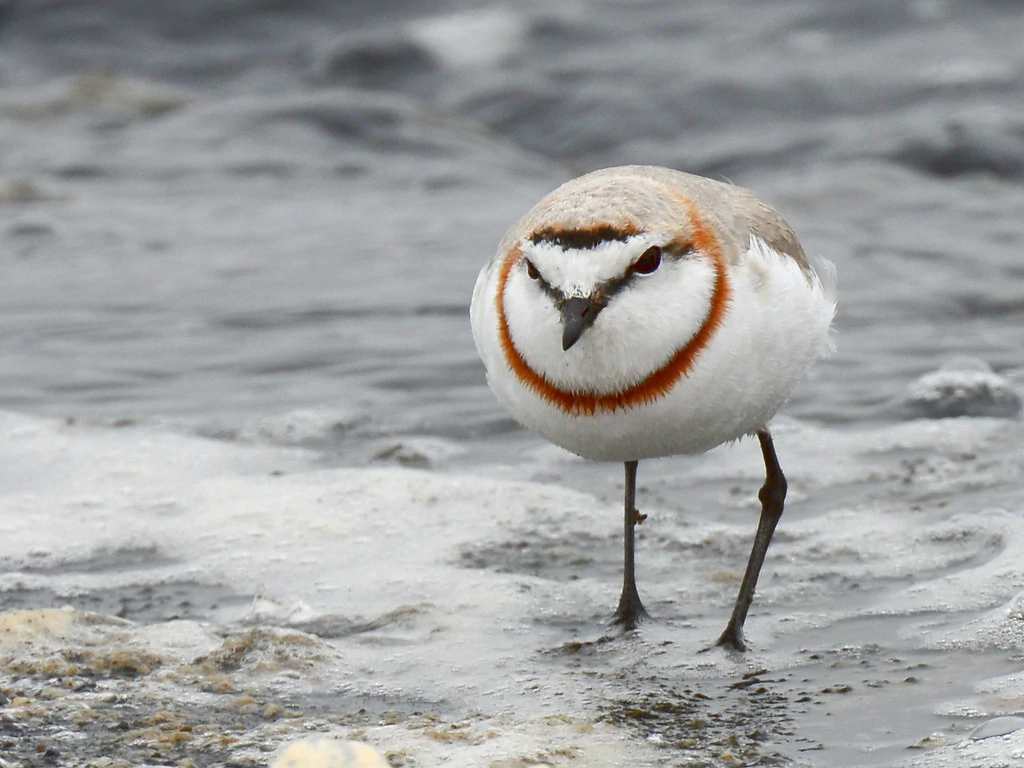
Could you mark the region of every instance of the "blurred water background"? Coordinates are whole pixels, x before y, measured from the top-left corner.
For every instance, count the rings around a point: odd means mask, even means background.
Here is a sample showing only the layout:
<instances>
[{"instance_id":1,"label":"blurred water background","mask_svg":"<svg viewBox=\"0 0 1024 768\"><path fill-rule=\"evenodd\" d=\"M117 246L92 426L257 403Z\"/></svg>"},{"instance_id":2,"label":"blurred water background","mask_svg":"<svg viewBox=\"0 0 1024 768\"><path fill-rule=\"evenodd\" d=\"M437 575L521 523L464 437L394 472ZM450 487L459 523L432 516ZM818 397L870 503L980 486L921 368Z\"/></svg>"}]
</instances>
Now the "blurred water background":
<instances>
[{"instance_id":1,"label":"blurred water background","mask_svg":"<svg viewBox=\"0 0 1024 768\"><path fill-rule=\"evenodd\" d=\"M1024 380L1024 6L1009 0L670 2L613 0L478 2L212 0L203 2L9 0L0 4L0 399L5 418L0 608L78 606L152 625L175 618L226 627L270 621L326 639L363 638L347 689L314 692L324 711L368 710L422 715L433 706L455 719L500 712L519 740L485 756L472 741L415 741L394 763L488 765L528 753L556 764L897 764L911 745L939 749L925 765L965 759L941 752L985 717L1024 712L1020 683L1024 532L1018 387ZM509 225L546 191L584 170L627 162L665 165L749 186L782 210L810 251L836 262L839 275L838 355L819 366L780 416L778 447L794 491L748 627L757 655L739 661L697 654L724 621L754 527L759 460L751 445L641 465L642 508L652 514L639 553L640 588L661 620L632 645L585 646L585 661L538 650L598 636L617 595L619 468L578 462L519 430L488 392L468 327L468 302L476 275ZM425 470L458 489L448 518L427 498L398 490L352 529L317 528L385 487L412 482L394 468ZM766 690L778 717L690 711L698 682L711 699L747 678ZM188 502L199 479L274 470L305 478L274 508L260 480ZM616 734L564 754L529 729L555 714ZM266 517L223 517L213 498L265 508ZM302 502L304 492L344 486L330 510ZM258 538L280 516L311 533ZM230 760L231 748L208 752L181 744L200 765ZM369 642L399 607L404 633ZM332 561L346 542L381 559ZM871 675L832 680L843 664L872 666ZM254 553L249 569L220 567L239 551ZM208 525L209 549L179 534ZM443 604L461 573L463 604ZM556 694L529 687L548 677L562 681ZM138 599L142 588L165 590L165 602ZM288 735L260 732L252 752ZM478 507L500 527L479 529ZM532 494L505 481L539 481ZM7 689L28 690L9 669ZM363 628L340 632L338 615ZM589 493L564 500L558 486ZM391 732L369 731L386 749ZM52 747L70 761L76 747Z\"/></svg>"}]
</instances>

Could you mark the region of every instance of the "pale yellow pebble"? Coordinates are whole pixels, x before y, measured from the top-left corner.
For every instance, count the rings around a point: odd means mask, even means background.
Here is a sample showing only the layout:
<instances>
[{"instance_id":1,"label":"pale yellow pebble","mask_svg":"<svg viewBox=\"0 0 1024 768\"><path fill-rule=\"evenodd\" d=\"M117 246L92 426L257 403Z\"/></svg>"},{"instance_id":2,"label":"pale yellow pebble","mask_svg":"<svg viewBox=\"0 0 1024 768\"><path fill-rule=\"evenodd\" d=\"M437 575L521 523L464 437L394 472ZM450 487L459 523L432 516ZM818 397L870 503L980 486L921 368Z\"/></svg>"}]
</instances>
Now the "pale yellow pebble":
<instances>
[{"instance_id":1,"label":"pale yellow pebble","mask_svg":"<svg viewBox=\"0 0 1024 768\"><path fill-rule=\"evenodd\" d=\"M270 768L390 768L383 756L370 746L360 742L320 738L322 739L308 739L289 744L280 753Z\"/></svg>"},{"instance_id":2,"label":"pale yellow pebble","mask_svg":"<svg viewBox=\"0 0 1024 768\"><path fill-rule=\"evenodd\" d=\"M76 618L76 612L69 609L22 609L0 612L0 645L10 645L23 643L36 637L52 635L61 636L69 632Z\"/></svg>"}]
</instances>

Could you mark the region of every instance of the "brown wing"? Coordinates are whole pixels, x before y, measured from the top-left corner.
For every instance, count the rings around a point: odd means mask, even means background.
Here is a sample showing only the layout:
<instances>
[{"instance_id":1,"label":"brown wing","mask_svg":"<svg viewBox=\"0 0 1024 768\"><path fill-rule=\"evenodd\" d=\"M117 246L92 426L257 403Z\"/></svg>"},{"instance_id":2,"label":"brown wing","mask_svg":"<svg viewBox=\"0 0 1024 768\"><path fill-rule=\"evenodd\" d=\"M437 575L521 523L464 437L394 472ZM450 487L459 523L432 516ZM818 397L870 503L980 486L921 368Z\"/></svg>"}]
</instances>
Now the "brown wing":
<instances>
[{"instance_id":1,"label":"brown wing","mask_svg":"<svg viewBox=\"0 0 1024 768\"><path fill-rule=\"evenodd\" d=\"M749 192L748 205L744 206L738 211L739 217L751 234L762 240L778 252L789 256L795 260L806 273L811 271L807 258L795 232L785 219L774 209Z\"/></svg>"}]
</instances>

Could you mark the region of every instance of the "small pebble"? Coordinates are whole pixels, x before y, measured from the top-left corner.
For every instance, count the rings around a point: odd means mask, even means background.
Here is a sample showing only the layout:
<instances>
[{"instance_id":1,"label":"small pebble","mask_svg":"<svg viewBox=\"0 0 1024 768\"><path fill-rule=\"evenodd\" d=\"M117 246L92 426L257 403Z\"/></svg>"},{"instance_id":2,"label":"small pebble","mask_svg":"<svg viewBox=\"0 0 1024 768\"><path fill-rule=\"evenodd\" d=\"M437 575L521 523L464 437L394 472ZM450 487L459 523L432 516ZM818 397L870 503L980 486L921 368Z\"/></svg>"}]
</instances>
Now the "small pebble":
<instances>
[{"instance_id":1,"label":"small pebble","mask_svg":"<svg viewBox=\"0 0 1024 768\"><path fill-rule=\"evenodd\" d=\"M916 742L908 746L908 749L923 750L932 750L943 746L948 743L948 737L943 732L935 732L920 739Z\"/></svg>"},{"instance_id":2,"label":"small pebble","mask_svg":"<svg viewBox=\"0 0 1024 768\"><path fill-rule=\"evenodd\" d=\"M360 742L320 738L322 739L306 739L290 744L283 749L270 768L391 768L383 756L373 748L366 744Z\"/></svg>"}]
</instances>

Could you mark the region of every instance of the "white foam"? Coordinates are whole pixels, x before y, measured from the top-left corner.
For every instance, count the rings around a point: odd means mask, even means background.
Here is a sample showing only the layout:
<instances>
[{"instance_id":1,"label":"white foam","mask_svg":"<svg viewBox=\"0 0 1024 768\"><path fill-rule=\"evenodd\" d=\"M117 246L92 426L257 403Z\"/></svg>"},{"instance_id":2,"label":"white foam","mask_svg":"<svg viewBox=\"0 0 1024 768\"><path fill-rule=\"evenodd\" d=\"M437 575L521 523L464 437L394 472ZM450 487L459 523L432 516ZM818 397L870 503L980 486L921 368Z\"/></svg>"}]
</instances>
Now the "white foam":
<instances>
[{"instance_id":1,"label":"white foam","mask_svg":"<svg viewBox=\"0 0 1024 768\"><path fill-rule=\"evenodd\" d=\"M1006 735L978 740L970 739L921 752L899 763L898 768L963 768L963 766L1011 766L1020 765L1024 759L1024 731L1018 730Z\"/></svg>"},{"instance_id":2,"label":"white foam","mask_svg":"<svg viewBox=\"0 0 1024 768\"><path fill-rule=\"evenodd\" d=\"M471 10L421 19L409 24L409 32L412 38L422 45L448 66L458 68L493 66L503 63L521 49L527 30L526 19L505 8Z\"/></svg>"},{"instance_id":3,"label":"white foam","mask_svg":"<svg viewBox=\"0 0 1024 768\"><path fill-rule=\"evenodd\" d=\"M1 414L0 424L0 589L44 589L70 596L105 589L179 581L225 586L254 601L221 609L216 621L281 625L322 632L335 650L315 678L341 680L354 695L414 698L487 714L465 743L437 742L401 729L375 728L372 743L407 748L425 765L447 759L467 765L576 744L589 765L652 764L661 746L649 739L624 739L621 728L595 720L594 703L633 694L634 669L683 685L741 675L753 663L788 670L807 663L794 647L840 647L850 638L849 622L899 619L872 641L910 653L954 654L1019 647L1024 578L1024 535L1015 479L1024 459L1024 427L998 420L921 421L854 432L781 423L776 442L791 484L791 504L773 543L746 630L753 649L746 657L698 653L721 631L753 533L761 466L752 441L680 463L649 463L642 478L643 509L651 518L640 529L638 569L641 593L659 620L632 640L570 664L544 653L601 636L619 590L620 503L557 486L384 467L368 469L317 469L318 453L256 444L241 445L136 427L117 429ZM192 621L132 629L133 642L182 658L208 651L215 638ZM541 470L568 477L607 473L613 497L620 470L574 461L551 464L540 450ZM152 561L111 568L75 566L101 552L152 551ZM1022 680L1003 679L1000 695L1022 697ZM956 711L1009 715L967 703ZM300 675L304 690L322 684Z\"/></svg>"}]
</instances>

